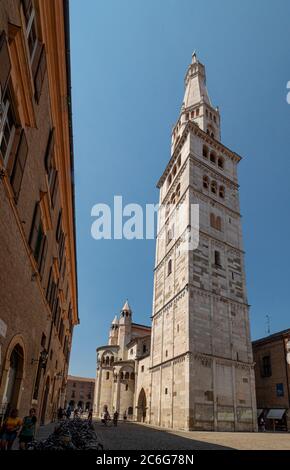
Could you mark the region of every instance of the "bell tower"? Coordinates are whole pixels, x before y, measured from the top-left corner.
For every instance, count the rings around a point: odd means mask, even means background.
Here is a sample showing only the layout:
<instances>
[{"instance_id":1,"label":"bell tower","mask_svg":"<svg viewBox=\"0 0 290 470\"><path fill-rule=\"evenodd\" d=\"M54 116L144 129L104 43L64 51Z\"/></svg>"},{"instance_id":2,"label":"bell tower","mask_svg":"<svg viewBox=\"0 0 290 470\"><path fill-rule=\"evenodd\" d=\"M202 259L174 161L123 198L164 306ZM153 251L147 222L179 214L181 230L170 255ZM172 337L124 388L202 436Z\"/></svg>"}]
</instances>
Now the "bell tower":
<instances>
[{"instance_id":1,"label":"bell tower","mask_svg":"<svg viewBox=\"0 0 290 470\"><path fill-rule=\"evenodd\" d=\"M256 431L256 416L254 370L250 334L244 263L237 169L241 157L220 142L220 116L218 108L212 105L207 91L205 68L194 53L185 76L185 93L179 117L172 131L170 159L158 183L160 194L160 205L156 246L150 368L151 376L150 420L152 424L176 428L195 430ZM191 250L186 249L186 235L192 223L190 216L192 204L198 205L199 219L199 239L197 249ZM182 212L184 218L175 217Z\"/></svg>"}]
</instances>

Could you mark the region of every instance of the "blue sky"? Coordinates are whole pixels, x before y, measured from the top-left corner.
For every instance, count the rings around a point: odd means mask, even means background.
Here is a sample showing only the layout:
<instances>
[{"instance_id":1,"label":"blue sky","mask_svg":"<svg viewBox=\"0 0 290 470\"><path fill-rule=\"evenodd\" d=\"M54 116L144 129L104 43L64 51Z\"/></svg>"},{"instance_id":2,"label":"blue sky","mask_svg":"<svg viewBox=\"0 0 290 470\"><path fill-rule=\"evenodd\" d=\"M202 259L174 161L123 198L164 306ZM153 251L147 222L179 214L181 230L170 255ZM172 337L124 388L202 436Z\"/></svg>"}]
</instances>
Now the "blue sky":
<instances>
[{"instance_id":1,"label":"blue sky","mask_svg":"<svg viewBox=\"0 0 290 470\"><path fill-rule=\"evenodd\" d=\"M212 102L220 107L222 122L222 142L244 157L239 166L240 193L246 263L252 339L266 335L266 314L270 315L271 332L290 327L289 306L290 256L289 252L290 226L289 217L290 181L290 106L286 101L286 84L290 78L289 31L290 3L286 0L273 1L191 0L71 0L71 37L77 236L80 327L75 327L70 372L76 375L95 376L95 348L106 343L111 320L119 311L125 299L129 299L136 322L150 324L155 246L154 240L116 241L96 241L91 236L91 207L100 202L111 204L115 195L122 195L124 204L134 202L142 204L158 202L157 182L169 159L171 127L177 118L183 97L183 79L193 51L197 50L198 58L206 65L208 89Z\"/></svg>"}]
</instances>

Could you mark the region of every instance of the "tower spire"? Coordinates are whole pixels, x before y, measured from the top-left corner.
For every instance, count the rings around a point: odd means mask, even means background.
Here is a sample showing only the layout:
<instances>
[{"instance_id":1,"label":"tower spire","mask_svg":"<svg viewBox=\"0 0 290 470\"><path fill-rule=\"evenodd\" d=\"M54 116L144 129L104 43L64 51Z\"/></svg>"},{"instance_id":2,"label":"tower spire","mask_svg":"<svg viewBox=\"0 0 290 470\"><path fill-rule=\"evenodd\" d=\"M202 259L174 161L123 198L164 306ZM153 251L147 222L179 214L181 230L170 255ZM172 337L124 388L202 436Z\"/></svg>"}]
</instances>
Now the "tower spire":
<instances>
[{"instance_id":1,"label":"tower spire","mask_svg":"<svg viewBox=\"0 0 290 470\"><path fill-rule=\"evenodd\" d=\"M184 81L185 85L184 98L182 104L179 118L172 132L172 152L174 151L176 143L177 143L188 121L193 121L204 131L216 140L220 140L220 118L219 109L213 107L208 92L206 84L206 74L205 67L198 59L196 51L192 52L192 59L186 73Z\"/></svg>"}]
</instances>

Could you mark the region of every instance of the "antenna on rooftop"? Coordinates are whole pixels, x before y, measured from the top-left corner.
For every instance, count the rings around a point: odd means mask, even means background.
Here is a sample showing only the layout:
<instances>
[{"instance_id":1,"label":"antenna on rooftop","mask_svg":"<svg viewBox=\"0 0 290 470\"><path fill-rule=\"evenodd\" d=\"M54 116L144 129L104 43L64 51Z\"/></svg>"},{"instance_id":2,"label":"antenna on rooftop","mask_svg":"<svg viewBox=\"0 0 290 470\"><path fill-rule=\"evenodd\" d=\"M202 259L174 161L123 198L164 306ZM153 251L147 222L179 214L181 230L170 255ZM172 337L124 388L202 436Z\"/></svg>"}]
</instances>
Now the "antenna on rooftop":
<instances>
[{"instance_id":1,"label":"antenna on rooftop","mask_svg":"<svg viewBox=\"0 0 290 470\"><path fill-rule=\"evenodd\" d=\"M270 334L270 317L267 313L266 318L266 324L267 326L266 331L269 336Z\"/></svg>"}]
</instances>

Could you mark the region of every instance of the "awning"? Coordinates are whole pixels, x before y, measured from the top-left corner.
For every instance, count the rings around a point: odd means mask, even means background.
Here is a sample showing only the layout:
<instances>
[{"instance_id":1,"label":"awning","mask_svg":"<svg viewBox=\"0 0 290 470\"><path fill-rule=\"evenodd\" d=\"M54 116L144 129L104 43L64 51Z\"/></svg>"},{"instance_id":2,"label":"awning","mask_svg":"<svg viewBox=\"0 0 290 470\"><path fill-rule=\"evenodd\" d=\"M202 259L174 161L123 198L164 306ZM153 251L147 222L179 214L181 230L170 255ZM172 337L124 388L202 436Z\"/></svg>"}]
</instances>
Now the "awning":
<instances>
[{"instance_id":1,"label":"awning","mask_svg":"<svg viewBox=\"0 0 290 470\"><path fill-rule=\"evenodd\" d=\"M282 419L283 416L286 411L286 409L270 409L266 417L268 419Z\"/></svg>"},{"instance_id":2,"label":"awning","mask_svg":"<svg viewBox=\"0 0 290 470\"><path fill-rule=\"evenodd\" d=\"M259 418L261 414L262 414L264 410L262 409L257 409L257 418Z\"/></svg>"}]
</instances>

